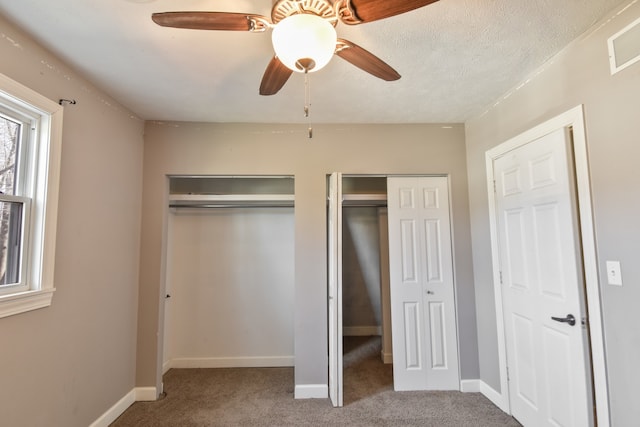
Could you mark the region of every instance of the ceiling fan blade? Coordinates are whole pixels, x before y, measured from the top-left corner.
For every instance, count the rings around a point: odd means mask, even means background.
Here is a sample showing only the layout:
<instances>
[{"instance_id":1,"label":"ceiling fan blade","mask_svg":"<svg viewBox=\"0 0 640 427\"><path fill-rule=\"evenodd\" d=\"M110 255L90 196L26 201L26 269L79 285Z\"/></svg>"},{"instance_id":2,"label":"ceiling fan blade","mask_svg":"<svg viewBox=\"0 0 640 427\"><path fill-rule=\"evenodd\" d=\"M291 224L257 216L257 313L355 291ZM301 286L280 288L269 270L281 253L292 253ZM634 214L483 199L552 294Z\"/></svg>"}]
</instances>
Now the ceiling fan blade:
<instances>
[{"instance_id":1,"label":"ceiling fan blade","mask_svg":"<svg viewBox=\"0 0 640 427\"><path fill-rule=\"evenodd\" d=\"M257 25L268 22L266 17L258 15L239 13L215 12L164 12L152 14L152 20L159 26L189 29L206 30L248 31L255 30Z\"/></svg>"},{"instance_id":2,"label":"ceiling fan blade","mask_svg":"<svg viewBox=\"0 0 640 427\"><path fill-rule=\"evenodd\" d=\"M439 0L343 0L342 4L339 10L340 19L347 24L357 24L370 22L390 17L411 11L430 4L434 3Z\"/></svg>"},{"instance_id":3,"label":"ceiling fan blade","mask_svg":"<svg viewBox=\"0 0 640 427\"><path fill-rule=\"evenodd\" d=\"M259 91L260 95L272 95L277 93L284 85L287 82L293 71L284 65L275 55L268 65L262 79Z\"/></svg>"},{"instance_id":4,"label":"ceiling fan blade","mask_svg":"<svg viewBox=\"0 0 640 427\"><path fill-rule=\"evenodd\" d=\"M353 65L377 77L386 81L392 81L400 79L400 74L390 66L379 58L354 43L344 39L338 39L336 54Z\"/></svg>"}]
</instances>

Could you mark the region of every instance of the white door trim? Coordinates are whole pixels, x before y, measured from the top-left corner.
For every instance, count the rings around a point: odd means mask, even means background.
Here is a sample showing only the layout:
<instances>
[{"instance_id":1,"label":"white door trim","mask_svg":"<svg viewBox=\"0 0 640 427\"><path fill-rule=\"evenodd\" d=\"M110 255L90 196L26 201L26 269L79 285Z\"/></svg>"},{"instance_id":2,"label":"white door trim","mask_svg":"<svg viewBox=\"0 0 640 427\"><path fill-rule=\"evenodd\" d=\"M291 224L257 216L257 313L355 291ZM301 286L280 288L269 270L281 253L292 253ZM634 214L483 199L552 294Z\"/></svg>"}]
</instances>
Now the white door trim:
<instances>
[{"instance_id":1,"label":"white door trim","mask_svg":"<svg viewBox=\"0 0 640 427\"><path fill-rule=\"evenodd\" d=\"M601 313L600 294L593 221L588 159L583 109L580 105L512 138L489 150L485 153L489 205L491 246L494 290L497 330L501 399L497 404L504 411L510 414L510 409L507 376L506 349L503 307L499 273L498 239L495 209L493 160L505 153L561 128L573 127L573 145L580 226L587 304L589 316L589 339L590 337L597 426L602 427L610 427L610 422L603 329Z\"/></svg>"}]
</instances>

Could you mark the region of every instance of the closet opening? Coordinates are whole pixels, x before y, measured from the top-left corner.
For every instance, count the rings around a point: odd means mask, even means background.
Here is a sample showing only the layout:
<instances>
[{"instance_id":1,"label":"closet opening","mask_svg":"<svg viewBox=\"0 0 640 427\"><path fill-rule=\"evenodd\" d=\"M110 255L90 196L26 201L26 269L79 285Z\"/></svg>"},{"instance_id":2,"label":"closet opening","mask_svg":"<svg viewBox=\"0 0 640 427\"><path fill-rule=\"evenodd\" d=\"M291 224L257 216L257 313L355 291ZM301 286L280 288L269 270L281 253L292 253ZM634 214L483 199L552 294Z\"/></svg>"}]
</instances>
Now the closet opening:
<instances>
[{"instance_id":1,"label":"closet opening","mask_svg":"<svg viewBox=\"0 0 640 427\"><path fill-rule=\"evenodd\" d=\"M294 366L294 180L292 176L170 176L169 182L168 218L163 366L164 373L173 368L288 367Z\"/></svg>"},{"instance_id":2,"label":"closet opening","mask_svg":"<svg viewBox=\"0 0 640 427\"><path fill-rule=\"evenodd\" d=\"M393 387L391 340L391 319L389 301L389 256L388 249L386 176L341 176L340 231L341 282L342 364L343 386L342 403L346 405L361 398L378 393L381 389Z\"/></svg>"}]
</instances>

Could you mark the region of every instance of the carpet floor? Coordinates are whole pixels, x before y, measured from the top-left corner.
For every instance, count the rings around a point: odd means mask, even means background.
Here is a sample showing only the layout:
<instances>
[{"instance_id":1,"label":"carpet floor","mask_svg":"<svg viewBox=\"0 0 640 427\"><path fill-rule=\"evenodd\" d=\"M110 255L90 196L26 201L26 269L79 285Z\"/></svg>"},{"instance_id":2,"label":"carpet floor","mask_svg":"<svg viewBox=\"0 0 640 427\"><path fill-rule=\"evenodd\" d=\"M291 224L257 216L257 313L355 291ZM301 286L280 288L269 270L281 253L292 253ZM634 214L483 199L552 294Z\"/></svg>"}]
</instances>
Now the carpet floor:
<instances>
[{"instance_id":1,"label":"carpet floor","mask_svg":"<svg viewBox=\"0 0 640 427\"><path fill-rule=\"evenodd\" d=\"M136 402L121 415L111 426L116 427L141 426L147 427L254 426L406 426L470 427L521 426L518 422L500 410L479 393L444 392L393 392L392 366L380 362L380 337L349 337L344 344L344 407L334 409L328 399L294 399L294 368L171 369L164 376L165 398L154 402Z\"/></svg>"}]
</instances>

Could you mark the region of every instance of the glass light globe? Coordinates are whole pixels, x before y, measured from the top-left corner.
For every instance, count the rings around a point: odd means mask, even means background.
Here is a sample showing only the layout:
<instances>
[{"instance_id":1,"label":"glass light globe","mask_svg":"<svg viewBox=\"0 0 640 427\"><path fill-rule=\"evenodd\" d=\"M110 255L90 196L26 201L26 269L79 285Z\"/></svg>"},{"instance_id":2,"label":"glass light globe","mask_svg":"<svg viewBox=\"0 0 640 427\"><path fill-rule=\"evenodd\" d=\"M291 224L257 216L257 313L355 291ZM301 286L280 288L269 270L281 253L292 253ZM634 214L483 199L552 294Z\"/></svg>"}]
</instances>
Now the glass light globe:
<instances>
[{"instance_id":1,"label":"glass light globe","mask_svg":"<svg viewBox=\"0 0 640 427\"><path fill-rule=\"evenodd\" d=\"M272 41L276 55L283 64L292 70L298 72L315 72L322 68L331 60L336 47L337 37L335 29L331 23L317 15L309 14L297 14L288 17L279 22L273 30Z\"/></svg>"}]
</instances>

